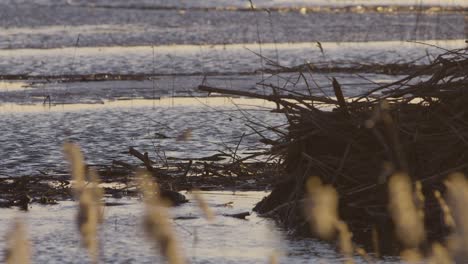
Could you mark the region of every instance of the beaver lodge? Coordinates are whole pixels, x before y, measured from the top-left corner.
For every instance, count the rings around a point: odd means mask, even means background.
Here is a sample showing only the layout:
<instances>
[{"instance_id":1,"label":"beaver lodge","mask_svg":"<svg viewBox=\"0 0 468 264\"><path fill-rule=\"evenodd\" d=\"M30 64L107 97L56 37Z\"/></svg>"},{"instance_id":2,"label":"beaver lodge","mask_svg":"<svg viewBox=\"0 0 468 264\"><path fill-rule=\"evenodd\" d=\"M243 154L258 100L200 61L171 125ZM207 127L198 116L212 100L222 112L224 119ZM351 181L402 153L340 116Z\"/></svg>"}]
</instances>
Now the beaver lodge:
<instances>
[{"instance_id":1,"label":"beaver lodge","mask_svg":"<svg viewBox=\"0 0 468 264\"><path fill-rule=\"evenodd\" d=\"M451 186L466 192L468 188L465 179L453 174L447 182L449 175L458 172L468 174L468 55L467 48L445 52L428 66L408 68L407 77L395 82L381 86L355 98L346 98L339 84L335 79L331 79L336 98L300 94L294 91L279 92L274 86L272 95L263 95L222 89L200 85L199 90L265 99L277 103L278 109L286 115L289 125L287 135L272 143L271 151L281 159L283 172L271 194L258 203L254 210L261 214L273 217L286 227L306 235L312 233L331 240L340 234L337 225L327 234L314 228L326 228L327 223L309 225L311 219L321 217L308 214L304 209L311 201L313 209L326 205L337 206L337 218L346 223L353 234L353 241L366 245L375 252L394 253L398 250L408 249L427 253L433 241L444 242L448 235L453 234L454 227L467 228L468 219L459 217L455 203L457 196L447 194ZM332 197L323 196L314 202L309 200L317 186L336 190L339 197L335 204ZM468 242L466 229L461 245L465 248ZM318 214L334 215L325 209ZM464 192L463 201L467 201L468 194Z\"/></svg>"}]
</instances>

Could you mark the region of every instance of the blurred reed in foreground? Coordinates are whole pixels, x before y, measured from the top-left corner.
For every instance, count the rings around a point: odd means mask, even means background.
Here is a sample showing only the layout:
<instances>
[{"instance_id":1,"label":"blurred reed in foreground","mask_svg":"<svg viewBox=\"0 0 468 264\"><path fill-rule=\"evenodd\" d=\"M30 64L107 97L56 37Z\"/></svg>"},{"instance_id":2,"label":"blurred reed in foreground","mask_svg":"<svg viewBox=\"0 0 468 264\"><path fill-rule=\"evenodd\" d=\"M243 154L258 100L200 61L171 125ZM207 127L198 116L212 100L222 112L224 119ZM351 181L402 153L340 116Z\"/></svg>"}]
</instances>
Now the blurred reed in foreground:
<instances>
[{"instance_id":1,"label":"blurred reed in foreground","mask_svg":"<svg viewBox=\"0 0 468 264\"><path fill-rule=\"evenodd\" d=\"M413 184L407 174L397 173L390 177L388 185L389 204L388 208L393 220L395 234L400 241L401 249L400 254L403 261L410 263L429 263L433 264L458 263L464 263L468 258L468 213L464 208L468 201L468 182L463 174L457 173L450 175L445 183L447 187L446 194L448 205L438 190L435 194L442 206L445 215L444 221L451 232L444 243L434 242L428 250L424 250L424 244L427 243L426 231L424 227L424 216L420 207L417 203L423 201L417 182ZM338 194L331 185L324 185L318 177L311 177L307 182L307 197L304 209L310 224L311 230L321 238L329 240L338 237L338 248L345 258L344 263L354 263L353 256L357 254L369 262L374 262L364 250L352 243L352 234L345 223L338 218Z\"/></svg>"},{"instance_id":2,"label":"blurred reed in foreground","mask_svg":"<svg viewBox=\"0 0 468 264\"><path fill-rule=\"evenodd\" d=\"M338 238L338 248L345 258L345 263L354 264L353 258L354 248L352 241L352 234L349 230L347 224L339 219L338 212L338 195L335 189L330 185L323 185L319 177L311 177L307 182L307 189L308 195L305 206L305 212L311 225L311 229L320 237L328 240L337 234Z\"/></svg>"},{"instance_id":3,"label":"blurred reed in foreground","mask_svg":"<svg viewBox=\"0 0 468 264\"><path fill-rule=\"evenodd\" d=\"M99 258L99 251L98 228L103 220L103 214L101 200L103 196L103 192L99 185L99 176L93 169L86 173L86 169L80 149L77 145L70 143L65 143L64 148L64 152L71 165L73 183L72 185L75 197L79 202L79 207L77 219L77 222L82 240L82 243L88 251L93 263L97 263Z\"/></svg>"},{"instance_id":4,"label":"blurred reed in foreground","mask_svg":"<svg viewBox=\"0 0 468 264\"><path fill-rule=\"evenodd\" d=\"M168 210L168 202L162 199L160 195L160 190L158 184L152 180L149 174L146 170L139 170L137 174L138 185L143 196L145 207L145 214L143 220L144 229L149 238L154 241L159 248L162 256L166 258L167 262L171 264L181 264L185 263L185 258L181 249L177 241L175 233L170 222L170 216Z\"/></svg>"},{"instance_id":5,"label":"blurred reed in foreground","mask_svg":"<svg viewBox=\"0 0 468 264\"><path fill-rule=\"evenodd\" d=\"M215 217L213 212L203 197L201 193L198 189L196 189L191 192L193 197L197 203L203 214L205 218L209 221L213 221Z\"/></svg>"},{"instance_id":6,"label":"blurred reed in foreground","mask_svg":"<svg viewBox=\"0 0 468 264\"><path fill-rule=\"evenodd\" d=\"M423 217L418 211L415 202L416 193L413 189L411 181L408 175L401 173L397 173L390 177L388 184L389 194L389 210L395 226L395 232L404 250L402 252L402 256L405 260L416 261L420 261L420 254L418 253L418 249L425 240L425 233Z\"/></svg>"},{"instance_id":7,"label":"blurred reed in foreground","mask_svg":"<svg viewBox=\"0 0 468 264\"><path fill-rule=\"evenodd\" d=\"M464 209L468 201L468 181L462 173L452 173L444 182L446 188L443 192L436 190L433 194L440 206L443 216L441 220L450 232L442 242L429 243L424 221L425 217L424 210L427 201L423 194L421 183L417 181L412 181L408 174L397 172L390 176L387 183L388 193L388 208L394 227L394 232L400 243L400 254L403 261L413 263L464 263L468 257L468 212ZM353 235L347 223L340 218L338 193L332 185L323 183L319 177L310 177L306 183L307 196L303 208L311 229L320 237L327 240L336 239L339 251L343 255L345 263L355 263L354 258L357 254L370 263L374 262L373 258L353 242ZM87 170L79 146L67 142L63 148L67 158L70 162L73 181L73 190L75 197L79 202L78 223L83 245L86 247L93 263L97 263L99 259L99 251L98 228L103 220L102 205L103 191L99 186L99 178L94 170ZM135 176L145 205L145 213L143 219L144 230L150 239L159 247L161 255L171 264L185 264L186 260L170 221L171 217L168 210L168 202L161 197L159 186L146 170L139 170ZM5 257L5 263L31 263L30 248L24 225L20 221L16 221L13 228L6 238L7 246ZM195 190L192 194L208 221L215 216L199 192ZM277 256L273 255L270 260L271 264L277 262Z\"/></svg>"},{"instance_id":8,"label":"blurred reed in foreground","mask_svg":"<svg viewBox=\"0 0 468 264\"><path fill-rule=\"evenodd\" d=\"M31 262L30 249L30 245L27 237L25 225L19 220L16 220L14 224L13 229L8 233L6 238L7 244L7 248L5 251L5 258L4 262L8 264L27 264Z\"/></svg>"}]
</instances>

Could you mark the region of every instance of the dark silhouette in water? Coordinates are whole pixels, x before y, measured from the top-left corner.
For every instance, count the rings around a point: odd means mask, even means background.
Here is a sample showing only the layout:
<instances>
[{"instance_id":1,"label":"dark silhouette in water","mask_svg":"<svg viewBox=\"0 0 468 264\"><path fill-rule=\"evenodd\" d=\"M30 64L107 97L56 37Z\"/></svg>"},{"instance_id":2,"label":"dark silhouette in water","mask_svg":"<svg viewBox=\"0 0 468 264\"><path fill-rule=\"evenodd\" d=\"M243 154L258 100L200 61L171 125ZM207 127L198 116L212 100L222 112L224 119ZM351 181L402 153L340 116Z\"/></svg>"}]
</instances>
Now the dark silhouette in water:
<instances>
[{"instance_id":1,"label":"dark silhouette in water","mask_svg":"<svg viewBox=\"0 0 468 264\"><path fill-rule=\"evenodd\" d=\"M172 205L177 206L188 202L188 201L184 195L178 192L170 190L162 189L160 195L162 198L167 200L171 202Z\"/></svg>"}]
</instances>

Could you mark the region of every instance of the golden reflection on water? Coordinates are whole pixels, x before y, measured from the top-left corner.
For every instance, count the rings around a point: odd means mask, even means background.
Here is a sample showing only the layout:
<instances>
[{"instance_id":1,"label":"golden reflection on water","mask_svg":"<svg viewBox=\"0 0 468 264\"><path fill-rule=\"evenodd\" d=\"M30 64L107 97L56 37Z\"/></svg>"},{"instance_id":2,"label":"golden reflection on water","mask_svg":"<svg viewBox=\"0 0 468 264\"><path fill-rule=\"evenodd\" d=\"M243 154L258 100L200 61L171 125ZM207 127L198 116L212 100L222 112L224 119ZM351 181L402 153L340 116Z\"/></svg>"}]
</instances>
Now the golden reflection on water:
<instances>
[{"instance_id":1,"label":"golden reflection on water","mask_svg":"<svg viewBox=\"0 0 468 264\"><path fill-rule=\"evenodd\" d=\"M146 46L130 46L126 47L118 46L94 47L74 47L41 49L33 49L29 48L21 49L10 49L0 50L0 56L38 56L57 55L66 56L70 54L83 55L97 55L134 54L145 53L154 48L156 54L165 54L169 53L186 54L197 54L201 52L211 52L215 51L222 52L231 51L236 52L252 50L258 49L258 44L250 43L243 43L239 44L218 44L192 45L188 44L168 45ZM384 48L391 49L396 46L403 47L420 47L422 44L406 41L394 40L390 41L349 42L320 42L328 50L335 49L340 50L348 48L355 48L364 47L367 49L380 49ZM299 42L293 43L286 42L282 43L262 43L263 49L298 49L302 48L308 49L316 46L316 42ZM454 39L452 40L438 39L426 40L423 43L431 45L442 46L447 49L454 49L464 46L464 39Z\"/></svg>"},{"instance_id":2,"label":"golden reflection on water","mask_svg":"<svg viewBox=\"0 0 468 264\"><path fill-rule=\"evenodd\" d=\"M276 104L260 99L238 98L224 97L177 97L173 98L149 99L135 99L121 100L103 101L103 103L88 103L66 104L24 104L6 103L0 104L0 114L5 113L19 113L56 112L90 110L95 110L107 108L114 108L153 107L165 107L196 106L206 106L210 107L227 106L233 106L237 105L241 107L247 106L273 108Z\"/></svg>"},{"instance_id":3,"label":"golden reflection on water","mask_svg":"<svg viewBox=\"0 0 468 264\"><path fill-rule=\"evenodd\" d=\"M29 84L25 82L17 81L6 81L0 80L0 92L5 92L23 90L29 88Z\"/></svg>"},{"instance_id":4,"label":"golden reflection on water","mask_svg":"<svg viewBox=\"0 0 468 264\"><path fill-rule=\"evenodd\" d=\"M267 100L259 99L235 97L214 96L212 97L168 97L156 99L123 99L102 101L102 103L78 103L74 104L70 103L64 104L41 104L43 103L32 104L0 103L0 114L13 113L26 113L69 112L85 110L97 110L107 108L124 108L147 107L181 107L185 106L206 107L233 107L246 108L246 107L270 110L276 109L276 104ZM330 111L336 106L329 104L320 103L313 105L318 109L325 111ZM415 104L420 103L425 100L419 98L415 98L408 103ZM346 97L346 101L351 101L355 98ZM336 100L332 95L328 98Z\"/></svg>"}]
</instances>

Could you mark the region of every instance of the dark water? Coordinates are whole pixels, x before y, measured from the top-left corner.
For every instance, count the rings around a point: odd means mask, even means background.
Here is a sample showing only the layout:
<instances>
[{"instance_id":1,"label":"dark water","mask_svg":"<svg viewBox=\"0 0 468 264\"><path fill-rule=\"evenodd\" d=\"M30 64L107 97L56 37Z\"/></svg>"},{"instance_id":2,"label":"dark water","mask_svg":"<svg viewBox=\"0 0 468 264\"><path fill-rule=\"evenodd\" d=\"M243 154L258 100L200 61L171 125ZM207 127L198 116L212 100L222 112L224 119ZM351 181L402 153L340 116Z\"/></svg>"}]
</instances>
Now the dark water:
<instances>
[{"instance_id":1,"label":"dark water","mask_svg":"<svg viewBox=\"0 0 468 264\"><path fill-rule=\"evenodd\" d=\"M250 124L270 138L276 138L275 134L266 130L264 126L277 125L286 122L282 115L269 113L263 107L272 107L259 100L237 100L231 101L227 98L209 99L200 98L188 100L179 99L175 100L151 101L138 100L118 101L104 105L64 105L51 108L40 106L24 106L4 105L3 110L10 113L0 114L0 122L3 126L0 142L3 151L10 158L0 159L0 176L32 174L36 174L40 171L49 172L67 168L62 153L63 141L68 140L80 143L89 164L110 165L113 159L139 163L126 153L130 145L142 151L147 151L152 159L163 163L166 158L198 158L210 156L223 151L230 154L242 138L239 154L259 151L265 148L259 141L260 137L245 125ZM190 139L186 141L178 141L176 137L188 129L192 131ZM166 135L168 138L161 139L158 134Z\"/></svg>"}]
</instances>

